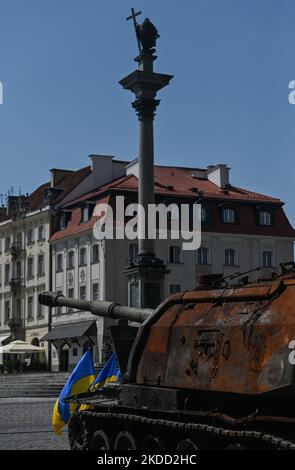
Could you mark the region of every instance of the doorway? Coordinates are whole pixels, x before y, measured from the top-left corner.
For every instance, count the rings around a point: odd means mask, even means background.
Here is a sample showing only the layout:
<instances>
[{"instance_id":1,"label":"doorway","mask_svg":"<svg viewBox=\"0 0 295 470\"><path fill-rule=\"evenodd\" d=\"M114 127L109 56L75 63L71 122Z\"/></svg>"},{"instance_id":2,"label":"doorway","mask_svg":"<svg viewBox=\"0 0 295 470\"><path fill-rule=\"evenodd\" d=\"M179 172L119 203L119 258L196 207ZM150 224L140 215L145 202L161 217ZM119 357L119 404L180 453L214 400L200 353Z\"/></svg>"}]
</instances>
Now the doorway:
<instances>
[{"instance_id":1,"label":"doorway","mask_svg":"<svg viewBox=\"0 0 295 470\"><path fill-rule=\"evenodd\" d=\"M69 350L67 349L61 349L60 352L59 371L62 372L68 372L69 368Z\"/></svg>"}]
</instances>

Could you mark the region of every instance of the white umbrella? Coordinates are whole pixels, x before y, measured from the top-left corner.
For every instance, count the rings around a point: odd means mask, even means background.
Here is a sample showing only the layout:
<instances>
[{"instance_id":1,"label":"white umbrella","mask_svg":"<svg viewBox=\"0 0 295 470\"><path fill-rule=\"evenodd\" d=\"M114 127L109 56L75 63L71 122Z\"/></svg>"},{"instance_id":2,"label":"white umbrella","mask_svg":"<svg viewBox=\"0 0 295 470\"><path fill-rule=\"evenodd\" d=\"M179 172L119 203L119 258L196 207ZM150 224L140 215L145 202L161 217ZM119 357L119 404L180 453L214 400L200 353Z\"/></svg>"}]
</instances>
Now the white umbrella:
<instances>
[{"instance_id":1,"label":"white umbrella","mask_svg":"<svg viewBox=\"0 0 295 470\"><path fill-rule=\"evenodd\" d=\"M45 349L30 344L26 342L20 340L16 340L4 346L0 347L0 354L18 354L43 352L44 350Z\"/></svg>"}]
</instances>

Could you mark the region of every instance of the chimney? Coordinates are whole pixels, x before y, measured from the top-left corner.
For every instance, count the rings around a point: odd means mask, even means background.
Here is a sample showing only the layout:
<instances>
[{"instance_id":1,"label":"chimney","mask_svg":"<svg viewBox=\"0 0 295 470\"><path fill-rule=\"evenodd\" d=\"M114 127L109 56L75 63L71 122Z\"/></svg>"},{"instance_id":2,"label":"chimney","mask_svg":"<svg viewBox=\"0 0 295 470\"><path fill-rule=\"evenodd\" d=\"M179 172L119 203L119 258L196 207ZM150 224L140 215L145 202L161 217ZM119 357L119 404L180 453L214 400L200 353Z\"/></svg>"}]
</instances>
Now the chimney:
<instances>
[{"instance_id":1,"label":"chimney","mask_svg":"<svg viewBox=\"0 0 295 470\"><path fill-rule=\"evenodd\" d=\"M137 178L139 178L139 173L138 158L134 160L125 167L126 169L126 176L133 175Z\"/></svg>"},{"instance_id":2,"label":"chimney","mask_svg":"<svg viewBox=\"0 0 295 470\"><path fill-rule=\"evenodd\" d=\"M72 173L72 170L56 169L52 169L50 170L51 176L51 188L54 189L60 183L62 179L70 173Z\"/></svg>"},{"instance_id":3,"label":"chimney","mask_svg":"<svg viewBox=\"0 0 295 470\"><path fill-rule=\"evenodd\" d=\"M215 184L222 189L226 189L226 187L230 184L229 179L229 174L230 168L225 164L220 164L216 165L211 165L207 167L207 172L208 180Z\"/></svg>"},{"instance_id":4,"label":"chimney","mask_svg":"<svg viewBox=\"0 0 295 470\"><path fill-rule=\"evenodd\" d=\"M91 160L92 172L92 184L92 189L97 188L118 178L126 174L125 169L126 162L116 161L113 160L114 157L109 155L90 155Z\"/></svg>"}]
</instances>

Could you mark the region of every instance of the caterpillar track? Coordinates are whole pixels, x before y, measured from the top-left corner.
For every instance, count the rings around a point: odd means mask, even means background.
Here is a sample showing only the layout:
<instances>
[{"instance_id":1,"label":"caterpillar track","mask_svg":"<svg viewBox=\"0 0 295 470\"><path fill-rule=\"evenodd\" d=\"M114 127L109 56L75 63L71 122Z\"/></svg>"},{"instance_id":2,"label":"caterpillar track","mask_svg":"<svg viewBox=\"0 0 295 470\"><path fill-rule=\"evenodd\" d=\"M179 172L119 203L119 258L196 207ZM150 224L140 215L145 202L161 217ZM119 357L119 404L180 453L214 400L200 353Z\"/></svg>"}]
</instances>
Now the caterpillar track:
<instances>
[{"instance_id":1,"label":"caterpillar track","mask_svg":"<svg viewBox=\"0 0 295 470\"><path fill-rule=\"evenodd\" d=\"M280 434L267 432L252 428L248 424L244 424L243 429L236 426L228 427L215 424L198 423L188 421L163 419L148 417L138 414L120 413L109 411L93 411L81 411L73 415L69 429L69 439L72 450L133 450L158 451L174 451L172 450L191 452L210 449L219 450L295 450L295 442Z\"/></svg>"}]
</instances>

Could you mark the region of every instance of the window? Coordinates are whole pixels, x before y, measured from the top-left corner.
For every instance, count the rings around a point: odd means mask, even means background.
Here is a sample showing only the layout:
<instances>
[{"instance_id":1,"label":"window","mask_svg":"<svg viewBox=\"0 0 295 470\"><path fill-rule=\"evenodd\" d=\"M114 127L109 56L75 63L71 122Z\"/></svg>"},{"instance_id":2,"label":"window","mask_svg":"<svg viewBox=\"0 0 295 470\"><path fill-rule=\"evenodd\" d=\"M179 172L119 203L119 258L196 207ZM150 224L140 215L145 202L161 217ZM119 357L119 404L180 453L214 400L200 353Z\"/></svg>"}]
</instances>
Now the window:
<instances>
[{"instance_id":1,"label":"window","mask_svg":"<svg viewBox=\"0 0 295 470\"><path fill-rule=\"evenodd\" d=\"M10 250L11 242L10 236L9 236L5 238L5 251L9 251Z\"/></svg>"},{"instance_id":2,"label":"window","mask_svg":"<svg viewBox=\"0 0 295 470\"><path fill-rule=\"evenodd\" d=\"M169 251L169 262L172 263L180 263L180 247L176 246L170 246Z\"/></svg>"},{"instance_id":3,"label":"window","mask_svg":"<svg viewBox=\"0 0 295 470\"><path fill-rule=\"evenodd\" d=\"M18 248L22 248L22 233L18 233L16 239L16 241Z\"/></svg>"},{"instance_id":4,"label":"window","mask_svg":"<svg viewBox=\"0 0 295 470\"><path fill-rule=\"evenodd\" d=\"M223 222L226 223L235 223L235 211L232 209L224 209L223 212Z\"/></svg>"},{"instance_id":5,"label":"window","mask_svg":"<svg viewBox=\"0 0 295 470\"><path fill-rule=\"evenodd\" d=\"M82 207L82 223L87 222L89 219L89 206L87 205Z\"/></svg>"},{"instance_id":6,"label":"window","mask_svg":"<svg viewBox=\"0 0 295 470\"><path fill-rule=\"evenodd\" d=\"M262 256L262 264L263 268L271 268L273 265L273 255L271 251L263 251Z\"/></svg>"},{"instance_id":7,"label":"window","mask_svg":"<svg viewBox=\"0 0 295 470\"><path fill-rule=\"evenodd\" d=\"M73 348L72 353L73 357L77 357L78 355L78 349L77 348Z\"/></svg>"},{"instance_id":8,"label":"window","mask_svg":"<svg viewBox=\"0 0 295 470\"><path fill-rule=\"evenodd\" d=\"M42 306L38 301L37 314L37 318L40 319L44 318L43 308L43 304Z\"/></svg>"},{"instance_id":9,"label":"window","mask_svg":"<svg viewBox=\"0 0 295 470\"><path fill-rule=\"evenodd\" d=\"M66 214L64 213L60 216L59 221L59 228L60 230L64 230L66 227Z\"/></svg>"},{"instance_id":10,"label":"window","mask_svg":"<svg viewBox=\"0 0 295 470\"><path fill-rule=\"evenodd\" d=\"M21 261L17 261L16 266L16 278L19 279L21 278L22 272L22 268Z\"/></svg>"},{"instance_id":11,"label":"window","mask_svg":"<svg viewBox=\"0 0 295 470\"><path fill-rule=\"evenodd\" d=\"M5 283L8 284L10 280L10 266L9 264L5 264Z\"/></svg>"},{"instance_id":12,"label":"window","mask_svg":"<svg viewBox=\"0 0 295 470\"><path fill-rule=\"evenodd\" d=\"M31 228L29 230L28 228L27 235L27 242L28 244L32 244L34 241L34 230L35 229Z\"/></svg>"},{"instance_id":13,"label":"window","mask_svg":"<svg viewBox=\"0 0 295 470\"><path fill-rule=\"evenodd\" d=\"M130 243L128 247L128 258L131 260L135 260L137 256L138 252L138 244L136 243Z\"/></svg>"},{"instance_id":14,"label":"window","mask_svg":"<svg viewBox=\"0 0 295 470\"><path fill-rule=\"evenodd\" d=\"M85 266L87 264L86 255L86 248L84 247L80 249L80 266Z\"/></svg>"},{"instance_id":15,"label":"window","mask_svg":"<svg viewBox=\"0 0 295 470\"><path fill-rule=\"evenodd\" d=\"M45 226L43 225L41 225L38 230L38 241L44 241L45 239Z\"/></svg>"},{"instance_id":16,"label":"window","mask_svg":"<svg viewBox=\"0 0 295 470\"><path fill-rule=\"evenodd\" d=\"M62 307L58 306L60 307L56 307L56 313L57 315L61 315L62 313ZM62 295L62 291L60 290L58 290L57 293L58 294Z\"/></svg>"},{"instance_id":17,"label":"window","mask_svg":"<svg viewBox=\"0 0 295 470\"><path fill-rule=\"evenodd\" d=\"M16 301L16 316L17 320L20 320L21 318L21 300L19 297Z\"/></svg>"},{"instance_id":18,"label":"window","mask_svg":"<svg viewBox=\"0 0 295 470\"><path fill-rule=\"evenodd\" d=\"M45 274L45 268L44 255L42 254L40 255L38 255L38 276L41 276Z\"/></svg>"},{"instance_id":19,"label":"window","mask_svg":"<svg viewBox=\"0 0 295 470\"><path fill-rule=\"evenodd\" d=\"M27 316L28 320L32 320L33 318L33 296L29 296L28 298L27 305Z\"/></svg>"},{"instance_id":20,"label":"window","mask_svg":"<svg viewBox=\"0 0 295 470\"><path fill-rule=\"evenodd\" d=\"M266 211L261 211L259 214L259 224L263 226L270 226L271 224L271 216L270 212Z\"/></svg>"},{"instance_id":21,"label":"window","mask_svg":"<svg viewBox=\"0 0 295 470\"><path fill-rule=\"evenodd\" d=\"M10 317L10 301L8 300L6 300L4 304L4 316L5 314L4 320L6 324L9 321Z\"/></svg>"},{"instance_id":22,"label":"window","mask_svg":"<svg viewBox=\"0 0 295 470\"><path fill-rule=\"evenodd\" d=\"M181 292L181 285L179 284L170 284L169 289L170 294L173 294Z\"/></svg>"},{"instance_id":23,"label":"window","mask_svg":"<svg viewBox=\"0 0 295 470\"><path fill-rule=\"evenodd\" d=\"M74 290L73 288L69 288L68 291L68 298L73 299L74 297ZM73 312L73 308L72 307L68 307L68 313L69 313Z\"/></svg>"},{"instance_id":24,"label":"window","mask_svg":"<svg viewBox=\"0 0 295 470\"><path fill-rule=\"evenodd\" d=\"M197 256L197 261L199 265L208 265L209 263L209 249L206 247L201 247L198 249Z\"/></svg>"},{"instance_id":25,"label":"window","mask_svg":"<svg viewBox=\"0 0 295 470\"><path fill-rule=\"evenodd\" d=\"M205 208L203 206L201 209L201 221L204 222L206 221L207 216L207 212Z\"/></svg>"},{"instance_id":26,"label":"window","mask_svg":"<svg viewBox=\"0 0 295 470\"><path fill-rule=\"evenodd\" d=\"M0 254L2 254L2 240L0 240Z\"/></svg>"},{"instance_id":27,"label":"window","mask_svg":"<svg viewBox=\"0 0 295 470\"><path fill-rule=\"evenodd\" d=\"M92 297L93 299L94 300L99 300L99 285L100 284L96 283L94 284L93 285L93 289L92 287L93 293Z\"/></svg>"},{"instance_id":28,"label":"window","mask_svg":"<svg viewBox=\"0 0 295 470\"><path fill-rule=\"evenodd\" d=\"M27 265L27 277L30 279L34 277L34 259L35 258L32 257L28 258Z\"/></svg>"},{"instance_id":29,"label":"window","mask_svg":"<svg viewBox=\"0 0 295 470\"><path fill-rule=\"evenodd\" d=\"M74 251L69 251L68 256L68 269L74 269L75 265L75 255Z\"/></svg>"},{"instance_id":30,"label":"window","mask_svg":"<svg viewBox=\"0 0 295 470\"><path fill-rule=\"evenodd\" d=\"M62 272L63 270L63 254L58 254L56 258L56 272Z\"/></svg>"},{"instance_id":31,"label":"window","mask_svg":"<svg viewBox=\"0 0 295 470\"><path fill-rule=\"evenodd\" d=\"M80 286L80 300L86 300L86 286Z\"/></svg>"},{"instance_id":32,"label":"window","mask_svg":"<svg viewBox=\"0 0 295 470\"><path fill-rule=\"evenodd\" d=\"M94 246L93 244L92 251L92 262L94 263L98 263L99 261L99 246L100 245L96 244Z\"/></svg>"},{"instance_id":33,"label":"window","mask_svg":"<svg viewBox=\"0 0 295 470\"><path fill-rule=\"evenodd\" d=\"M228 266L235 266L236 264L236 251L233 249L226 249L225 252L225 265Z\"/></svg>"}]
</instances>

